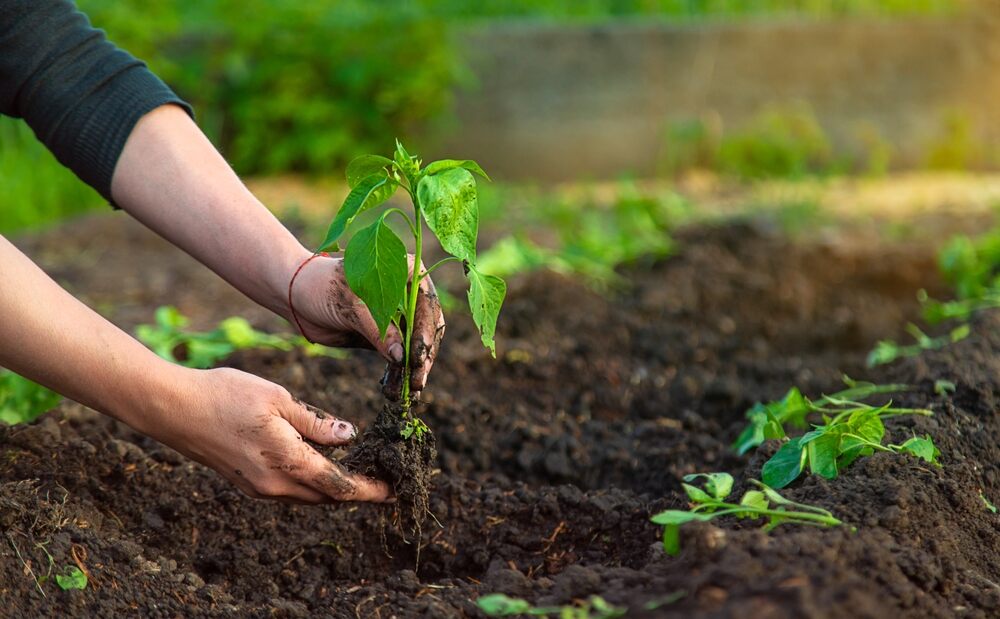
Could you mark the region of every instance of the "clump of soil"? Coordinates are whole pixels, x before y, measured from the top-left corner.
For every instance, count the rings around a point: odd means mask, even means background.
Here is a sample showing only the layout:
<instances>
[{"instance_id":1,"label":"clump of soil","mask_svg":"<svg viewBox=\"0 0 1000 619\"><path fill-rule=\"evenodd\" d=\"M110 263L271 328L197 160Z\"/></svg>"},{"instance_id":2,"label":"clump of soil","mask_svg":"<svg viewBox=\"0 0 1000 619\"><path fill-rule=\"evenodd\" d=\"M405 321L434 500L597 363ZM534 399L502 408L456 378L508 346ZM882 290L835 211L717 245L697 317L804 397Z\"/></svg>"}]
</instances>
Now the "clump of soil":
<instances>
[{"instance_id":1,"label":"clump of soil","mask_svg":"<svg viewBox=\"0 0 1000 619\"><path fill-rule=\"evenodd\" d=\"M436 439L429 429L419 437L403 438L402 432L405 426L405 412L400 404L385 404L375 419L364 432L359 442L341 463L350 470L387 482L396 495L396 525L404 532L420 536L423 523L429 513L430 486L437 458Z\"/></svg>"}]
</instances>

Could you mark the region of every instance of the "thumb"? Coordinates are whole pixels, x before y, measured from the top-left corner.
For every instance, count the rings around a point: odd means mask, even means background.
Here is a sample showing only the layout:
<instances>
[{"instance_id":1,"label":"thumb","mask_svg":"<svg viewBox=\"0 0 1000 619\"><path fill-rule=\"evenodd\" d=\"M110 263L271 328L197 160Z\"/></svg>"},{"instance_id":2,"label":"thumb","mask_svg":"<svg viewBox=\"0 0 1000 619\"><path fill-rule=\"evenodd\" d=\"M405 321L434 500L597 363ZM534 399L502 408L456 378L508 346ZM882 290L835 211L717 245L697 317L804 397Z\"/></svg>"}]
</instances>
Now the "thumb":
<instances>
[{"instance_id":1,"label":"thumb","mask_svg":"<svg viewBox=\"0 0 1000 619\"><path fill-rule=\"evenodd\" d=\"M357 430L353 424L329 414L314 406L304 403L296 398L289 405L281 409L280 414L294 429L311 441L324 445L338 445L347 444L357 436Z\"/></svg>"}]
</instances>

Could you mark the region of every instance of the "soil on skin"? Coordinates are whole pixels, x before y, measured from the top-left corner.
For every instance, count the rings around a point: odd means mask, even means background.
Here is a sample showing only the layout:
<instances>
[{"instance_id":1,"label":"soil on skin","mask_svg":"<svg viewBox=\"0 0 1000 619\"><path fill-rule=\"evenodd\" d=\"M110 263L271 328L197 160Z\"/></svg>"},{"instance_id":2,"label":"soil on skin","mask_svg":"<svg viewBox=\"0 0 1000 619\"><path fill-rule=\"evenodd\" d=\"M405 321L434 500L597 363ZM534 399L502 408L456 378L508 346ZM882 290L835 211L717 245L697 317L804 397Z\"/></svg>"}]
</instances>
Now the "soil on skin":
<instances>
[{"instance_id":1,"label":"soil on skin","mask_svg":"<svg viewBox=\"0 0 1000 619\"><path fill-rule=\"evenodd\" d=\"M393 512L393 525L415 536L415 542L419 544L425 519L430 514L429 507L431 480L436 469L437 455L435 438L432 431L426 431L419 437L403 438L404 422L402 406L385 404L372 424L364 431L357 444L341 462L348 470L386 481L393 490L396 500Z\"/></svg>"},{"instance_id":2,"label":"soil on skin","mask_svg":"<svg viewBox=\"0 0 1000 619\"><path fill-rule=\"evenodd\" d=\"M596 594L629 609L629 617L994 617L1000 615L1000 516L988 512L981 496L1000 501L1000 316L988 313L975 322L969 339L880 371L865 371L863 357L877 339L896 336L919 311L913 291L936 284L932 248L888 244L790 241L747 224L686 231L676 257L624 272L632 287L607 298L554 274L538 274L514 279L499 327L497 361L484 354L467 316L449 315L449 335L424 394L423 419L436 431L438 455L428 505L440 524L426 520L419 550L413 538L380 523L393 507L352 504L314 508L247 499L215 473L79 405L65 404L29 426L0 429L0 599L8 616L291 617L478 617L474 599L498 591L544 605L565 604ZM892 420L887 427L893 441L928 432L943 452L940 470L910 457L880 453L860 460L835 481L807 475L784 491L790 499L824 506L851 526L831 529L785 526L765 535L756 523L730 520L684 526L680 556L665 556L649 515L686 504L678 480L687 473L725 470L737 476L737 494L756 476L775 444L739 458L728 447L742 427L743 411L756 400L780 397L793 383L812 396L838 389L842 372L859 379L907 381L918 388L897 398L901 405L931 407L934 417ZM201 327L238 312L262 327L277 326L193 262L122 218L105 217L18 242L52 274L127 329L151 319L156 305L174 302ZM252 351L234 355L226 364L278 381L304 400L370 427L382 405L377 356L359 352L344 360L308 358L302 354ZM47 575L76 563L91 575L87 590L62 592ZM937 378L956 383L954 394L934 394Z\"/></svg>"}]
</instances>

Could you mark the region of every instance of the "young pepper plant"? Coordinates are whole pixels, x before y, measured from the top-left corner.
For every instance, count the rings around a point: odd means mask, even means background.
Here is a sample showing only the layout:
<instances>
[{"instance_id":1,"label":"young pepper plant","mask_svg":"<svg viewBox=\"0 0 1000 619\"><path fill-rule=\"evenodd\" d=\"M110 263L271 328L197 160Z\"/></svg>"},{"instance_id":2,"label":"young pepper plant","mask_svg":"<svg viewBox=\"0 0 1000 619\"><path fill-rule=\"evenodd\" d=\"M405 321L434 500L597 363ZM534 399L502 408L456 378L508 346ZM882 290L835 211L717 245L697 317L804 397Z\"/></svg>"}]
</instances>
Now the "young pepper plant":
<instances>
[{"instance_id":1,"label":"young pepper plant","mask_svg":"<svg viewBox=\"0 0 1000 619\"><path fill-rule=\"evenodd\" d=\"M806 470L831 480L859 457L872 455L876 451L910 454L937 466L940 453L929 436L921 437L914 436L901 444L882 445L885 433L884 418L902 415L933 415L932 411L925 409L892 408L890 404L874 407L846 400L831 399L826 407L819 409L824 415L824 422L806 434L789 440L764 464L761 475L764 483L774 488L783 488L799 477Z\"/></svg>"},{"instance_id":2,"label":"young pepper plant","mask_svg":"<svg viewBox=\"0 0 1000 619\"><path fill-rule=\"evenodd\" d=\"M874 395L909 391L911 387L905 384L878 384L854 380L845 375L843 380L847 388L831 395L812 400L803 395L797 387L791 387L782 399L765 403L757 402L745 414L748 424L735 441L732 447L739 455L743 455L750 450L759 446L767 439L785 439L789 427L804 429L808 427L807 417L811 414L824 412L824 408L837 401L857 401L866 399Z\"/></svg>"},{"instance_id":3,"label":"young pepper plant","mask_svg":"<svg viewBox=\"0 0 1000 619\"><path fill-rule=\"evenodd\" d=\"M490 179L477 163L469 160L439 160L422 167L422 161L408 153L398 139L393 159L376 155L360 156L348 165L346 174L350 192L329 227L326 237L317 251L340 251L340 239L359 215L383 204L400 188L408 194L413 205L413 217L397 207L386 208L373 223L355 232L344 250L344 269L348 284L369 309L384 339L390 323L402 331L404 339L404 373L402 385L402 404L406 425L403 430L404 437L421 437L427 426L411 415L410 378L411 371L410 354L420 282L441 265L452 261L461 262L469 281L468 299L473 319L480 333L482 341L495 357L495 330L498 315L506 293L506 284L501 278L482 272L477 266L477 244L479 213L475 175ZM430 229L448 256L426 269L422 267L424 223ZM399 216L414 238L413 274L411 278L405 244L385 221L391 215Z\"/></svg>"},{"instance_id":4,"label":"young pepper plant","mask_svg":"<svg viewBox=\"0 0 1000 619\"><path fill-rule=\"evenodd\" d=\"M701 488L687 483L681 484L691 503L691 510L666 510L651 517L653 523L663 526L663 548L668 555L675 556L680 552L680 526L688 522L709 520L728 515L746 519L766 518L765 531L769 531L782 524L789 523L817 526L837 526L843 523L825 509L805 504L797 503L785 498L766 484L756 480L750 480L759 489L747 491L738 503L726 502L727 498L732 491L733 477L727 473L701 473L684 476L684 482L693 482L703 477L704 483Z\"/></svg>"}]
</instances>

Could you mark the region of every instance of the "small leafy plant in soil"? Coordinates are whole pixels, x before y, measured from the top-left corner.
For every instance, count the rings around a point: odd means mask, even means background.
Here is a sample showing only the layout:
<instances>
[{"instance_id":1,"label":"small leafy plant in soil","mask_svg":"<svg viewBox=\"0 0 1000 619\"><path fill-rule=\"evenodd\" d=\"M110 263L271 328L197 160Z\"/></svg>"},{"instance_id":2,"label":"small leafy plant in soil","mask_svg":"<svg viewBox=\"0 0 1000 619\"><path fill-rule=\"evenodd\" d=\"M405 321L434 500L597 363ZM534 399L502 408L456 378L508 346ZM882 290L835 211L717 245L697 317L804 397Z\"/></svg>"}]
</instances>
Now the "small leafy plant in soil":
<instances>
[{"instance_id":1,"label":"small leafy plant in soil","mask_svg":"<svg viewBox=\"0 0 1000 619\"><path fill-rule=\"evenodd\" d=\"M908 345L900 344L892 340L880 340L868 355L866 361L869 368L893 362L900 358L915 357L927 350L937 350L966 338L970 333L970 328L968 324L962 324L954 328L947 334L935 337L929 336L911 322L907 327L907 331L913 338L915 342Z\"/></svg>"},{"instance_id":2,"label":"small leafy plant in soil","mask_svg":"<svg viewBox=\"0 0 1000 619\"><path fill-rule=\"evenodd\" d=\"M480 597L477 601L477 605L484 614L491 617L527 616L538 617L555 617L559 619L614 619L625 616L627 609L615 606L609 603L600 596L592 596L576 605L568 605L556 607L540 606L535 606L523 599L510 597L504 594L496 593Z\"/></svg>"},{"instance_id":3,"label":"small leafy plant in soil","mask_svg":"<svg viewBox=\"0 0 1000 619\"><path fill-rule=\"evenodd\" d=\"M681 484L691 503L691 510L666 510L651 517L653 523L663 526L663 547L665 552L674 557L680 550L680 528L684 523L699 521L704 522L728 515L744 519L766 519L764 530L769 531L782 524L799 524L815 526L838 526L843 523L826 510L815 506L794 502L784 497L766 484L756 480L750 480L758 489L748 490L737 504L726 501L733 489L733 477L727 473L701 473L684 476L684 482L693 482L700 479L705 480L701 487L686 483Z\"/></svg>"},{"instance_id":4,"label":"small leafy plant in soil","mask_svg":"<svg viewBox=\"0 0 1000 619\"><path fill-rule=\"evenodd\" d=\"M771 402L754 404L746 413L748 423L732 446L740 456L762 444L766 439L781 439L786 437L789 428L804 429L808 427L807 420L810 415L822 413L826 407L837 401L861 401L878 394L896 393L910 390L911 386L904 384L889 384L881 385L873 383L854 380L844 375L843 380L848 388L828 396L824 396L814 401L804 396L797 387L792 387L783 398Z\"/></svg>"},{"instance_id":5,"label":"small leafy plant in soil","mask_svg":"<svg viewBox=\"0 0 1000 619\"><path fill-rule=\"evenodd\" d=\"M397 207L385 208L372 223L355 232L344 249L344 270L349 287L368 306L383 339L392 324L403 334L404 362L401 399L397 406L385 406L356 449L343 461L349 468L391 482L397 495L400 517L412 522L416 532L428 508L428 481L436 457L433 436L426 424L415 414L410 390L411 354L414 344L413 331L421 281L447 262L460 262L469 282L468 303L483 343L495 357L494 337L498 315L507 290L502 278L483 272L477 265L477 244L479 213L475 175L490 179L477 163L467 160L438 160L424 166L397 141L393 158L370 154L355 159L347 166L346 175L350 191L317 251L339 251L341 238L361 214L385 204L400 188L408 195L413 206L412 215ZM449 256L425 269L423 265L425 224ZM386 220L395 215L412 236L414 247L412 267L408 259L406 246Z\"/></svg>"},{"instance_id":6,"label":"small leafy plant in soil","mask_svg":"<svg viewBox=\"0 0 1000 619\"><path fill-rule=\"evenodd\" d=\"M914 436L900 444L882 445L885 432L883 419L903 415L933 415L929 409L895 408L889 403L876 407L849 400L828 397L825 406L813 408L823 414L823 423L813 426L812 430L800 436L787 440L762 468L762 481L773 488L782 488L793 482L806 470L831 480L859 457L869 456L878 451L912 455L937 466L940 453L929 436Z\"/></svg>"}]
</instances>

